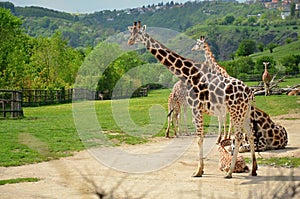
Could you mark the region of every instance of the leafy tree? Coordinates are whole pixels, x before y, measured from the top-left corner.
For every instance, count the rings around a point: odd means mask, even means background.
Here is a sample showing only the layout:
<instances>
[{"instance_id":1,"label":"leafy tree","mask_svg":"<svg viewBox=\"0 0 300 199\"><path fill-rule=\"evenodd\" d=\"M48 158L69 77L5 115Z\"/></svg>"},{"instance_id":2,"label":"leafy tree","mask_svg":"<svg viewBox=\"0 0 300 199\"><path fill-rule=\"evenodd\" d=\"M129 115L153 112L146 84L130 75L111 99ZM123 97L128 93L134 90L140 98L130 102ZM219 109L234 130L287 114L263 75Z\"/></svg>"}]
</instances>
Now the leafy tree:
<instances>
[{"instance_id":1,"label":"leafy tree","mask_svg":"<svg viewBox=\"0 0 300 199\"><path fill-rule=\"evenodd\" d=\"M224 17L223 21L223 25L227 25L231 24L235 21L235 17L232 15L228 15Z\"/></svg>"},{"instance_id":2,"label":"leafy tree","mask_svg":"<svg viewBox=\"0 0 300 199\"><path fill-rule=\"evenodd\" d=\"M276 63L273 57L268 56L265 56L261 57L256 60L254 73L262 75L264 71L264 66L263 62L269 62L268 68L268 72L272 75L273 74L275 74L276 70L275 66L276 64Z\"/></svg>"},{"instance_id":3,"label":"leafy tree","mask_svg":"<svg viewBox=\"0 0 300 199\"><path fill-rule=\"evenodd\" d=\"M131 69L140 65L146 63L139 59L138 58L137 52L133 51L132 52L124 53L108 66L100 78L97 90L104 91L108 91L109 97L111 97L113 91L117 83L121 79L122 83L119 84L122 86L117 88L122 90L116 92L122 92L126 90L131 87L132 87L133 80L129 78L126 78L125 74Z\"/></svg>"},{"instance_id":4,"label":"leafy tree","mask_svg":"<svg viewBox=\"0 0 300 199\"><path fill-rule=\"evenodd\" d=\"M270 53L273 53L273 49L277 47L278 45L274 43L270 42L272 43L267 44L266 48L267 47L268 50L269 48Z\"/></svg>"},{"instance_id":5,"label":"leafy tree","mask_svg":"<svg viewBox=\"0 0 300 199\"><path fill-rule=\"evenodd\" d=\"M254 53L256 49L256 42L254 40L250 39L246 39L242 41L239 45L237 52L236 52L238 56L247 56Z\"/></svg>"},{"instance_id":6,"label":"leafy tree","mask_svg":"<svg viewBox=\"0 0 300 199\"><path fill-rule=\"evenodd\" d=\"M280 60L281 63L284 67L285 65L286 70L285 73L288 74L298 74L300 72L299 69L300 59L300 55L289 55L285 57Z\"/></svg>"},{"instance_id":7,"label":"leafy tree","mask_svg":"<svg viewBox=\"0 0 300 199\"><path fill-rule=\"evenodd\" d=\"M260 41L257 45L257 48L261 51L259 52L263 52L264 48L264 44L261 42Z\"/></svg>"},{"instance_id":8,"label":"leafy tree","mask_svg":"<svg viewBox=\"0 0 300 199\"><path fill-rule=\"evenodd\" d=\"M293 1L290 5L290 14L293 19L295 16L295 12L296 14L295 10L296 12L296 3L294 2Z\"/></svg>"},{"instance_id":9,"label":"leafy tree","mask_svg":"<svg viewBox=\"0 0 300 199\"><path fill-rule=\"evenodd\" d=\"M66 87L70 87L74 84L75 80L75 76L82 62L83 58L81 53L67 46L67 41L63 40L61 33L58 32L50 38L45 38L41 37L37 39L37 43L34 47L30 65L34 70L35 77L34 78L34 89L58 89Z\"/></svg>"},{"instance_id":10,"label":"leafy tree","mask_svg":"<svg viewBox=\"0 0 300 199\"><path fill-rule=\"evenodd\" d=\"M23 42L27 38L23 34L20 27L22 23L21 19L16 17L8 10L0 8L0 36L1 40L0 45L0 88L9 88L12 84L11 80L15 81L19 75L19 72L21 72L22 63L26 62L26 53L24 55ZM22 55L25 57L20 57Z\"/></svg>"}]
</instances>

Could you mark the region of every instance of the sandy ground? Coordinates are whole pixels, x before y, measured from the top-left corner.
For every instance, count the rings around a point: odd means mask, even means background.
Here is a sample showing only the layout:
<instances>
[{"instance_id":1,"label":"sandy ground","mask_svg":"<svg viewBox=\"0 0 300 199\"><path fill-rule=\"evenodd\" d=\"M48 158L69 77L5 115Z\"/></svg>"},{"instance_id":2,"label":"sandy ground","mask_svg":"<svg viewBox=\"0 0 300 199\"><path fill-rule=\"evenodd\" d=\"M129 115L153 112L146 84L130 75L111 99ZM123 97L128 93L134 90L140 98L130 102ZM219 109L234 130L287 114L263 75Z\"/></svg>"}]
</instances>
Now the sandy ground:
<instances>
[{"instance_id":1,"label":"sandy ground","mask_svg":"<svg viewBox=\"0 0 300 199\"><path fill-rule=\"evenodd\" d=\"M135 174L117 171L105 166L95 159L93 154L89 151L82 151L77 153L70 157L43 163L8 168L0 167L0 180L6 179L32 177L40 178L41 180L37 182L30 182L14 184L7 184L0 187L0 199L23 198L99 198L106 196L103 198L219 198L270 198L277 191L279 195L289 187L295 185L296 181L300 182L300 168L277 168L259 165L258 176L256 177L249 176L249 173L233 174L233 179L224 179L225 173L218 170L219 153L215 144L216 137L207 138L206 145L210 145L205 156L205 172L202 178L195 178L191 177L197 165L197 159L198 149L194 137L184 137L180 139L190 139L192 143L182 156L172 164L164 168L147 173ZM289 142L287 148L283 150L278 150L259 153L263 157L277 157L281 156L300 157L300 114L294 114L272 118L277 122L283 125L288 130ZM150 151L158 148L163 144L170 143L171 139L159 138L150 143L136 146L125 146L126 150L133 151ZM246 157L250 154L241 154Z\"/></svg>"}]
</instances>

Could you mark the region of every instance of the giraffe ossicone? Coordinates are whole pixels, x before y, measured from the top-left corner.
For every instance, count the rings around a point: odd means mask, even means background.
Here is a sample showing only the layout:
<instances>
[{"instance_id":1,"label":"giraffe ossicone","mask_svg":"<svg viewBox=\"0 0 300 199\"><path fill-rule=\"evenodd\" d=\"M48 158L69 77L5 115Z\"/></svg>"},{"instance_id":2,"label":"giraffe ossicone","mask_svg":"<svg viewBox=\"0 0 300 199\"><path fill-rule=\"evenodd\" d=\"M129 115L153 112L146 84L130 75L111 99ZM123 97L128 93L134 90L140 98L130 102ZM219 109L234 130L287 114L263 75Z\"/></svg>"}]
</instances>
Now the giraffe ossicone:
<instances>
[{"instance_id":1,"label":"giraffe ossicone","mask_svg":"<svg viewBox=\"0 0 300 199\"><path fill-rule=\"evenodd\" d=\"M129 29L131 34L127 44L132 45L138 42L142 42L148 51L173 74L183 81L186 86L188 91L187 100L192 109L193 117L195 123L198 147L199 147L199 159L198 166L194 175L196 177L201 177L203 174L204 165L203 156L203 142L204 138L203 119L203 113L213 115L218 117L224 115L228 111L232 120L235 131L235 141L237 146L234 151L231 165L229 170L226 175L226 178L232 178L232 175L238 154L238 150L243 138L243 131L246 130L248 138L250 142L252 166L252 175L256 176L257 165L254 148L254 138L251 130L250 121L250 109L254 96L251 90L241 81L232 77L224 77L214 70L207 67L207 63L201 63L185 58L174 52L156 40L149 36L146 32L146 26L141 27L141 22L135 23Z\"/></svg>"}]
</instances>

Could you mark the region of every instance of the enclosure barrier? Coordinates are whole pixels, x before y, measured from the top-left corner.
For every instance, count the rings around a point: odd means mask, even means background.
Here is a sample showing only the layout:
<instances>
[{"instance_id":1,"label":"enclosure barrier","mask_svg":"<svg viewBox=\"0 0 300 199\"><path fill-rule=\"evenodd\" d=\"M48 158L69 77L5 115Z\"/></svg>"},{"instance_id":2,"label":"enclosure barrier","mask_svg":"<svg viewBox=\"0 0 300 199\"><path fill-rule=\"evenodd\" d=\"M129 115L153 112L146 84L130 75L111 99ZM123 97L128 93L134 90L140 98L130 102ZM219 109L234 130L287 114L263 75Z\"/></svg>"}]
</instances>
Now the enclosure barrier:
<instances>
[{"instance_id":1,"label":"enclosure barrier","mask_svg":"<svg viewBox=\"0 0 300 199\"><path fill-rule=\"evenodd\" d=\"M22 100L22 93L21 91L11 90L0 90L0 118L7 118L9 117L14 118L18 118L23 117Z\"/></svg>"},{"instance_id":2,"label":"enclosure barrier","mask_svg":"<svg viewBox=\"0 0 300 199\"><path fill-rule=\"evenodd\" d=\"M13 90L0 90L0 118L6 118L10 117L12 118L23 117L23 111L22 107L31 107L36 106L56 104L69 103L73 101L86 100L97 100L110 99L111 97L108 93L104 93L97 91L92 91L88 89L82 88L71 88L73 89L49 90L33 90L25 89L21 91ZM116 99L132 97L144 97L148 95L148 88L140 88L133 92L126 90L122 90L117 92L113 97Z\"/></svg>"}]
</instances>

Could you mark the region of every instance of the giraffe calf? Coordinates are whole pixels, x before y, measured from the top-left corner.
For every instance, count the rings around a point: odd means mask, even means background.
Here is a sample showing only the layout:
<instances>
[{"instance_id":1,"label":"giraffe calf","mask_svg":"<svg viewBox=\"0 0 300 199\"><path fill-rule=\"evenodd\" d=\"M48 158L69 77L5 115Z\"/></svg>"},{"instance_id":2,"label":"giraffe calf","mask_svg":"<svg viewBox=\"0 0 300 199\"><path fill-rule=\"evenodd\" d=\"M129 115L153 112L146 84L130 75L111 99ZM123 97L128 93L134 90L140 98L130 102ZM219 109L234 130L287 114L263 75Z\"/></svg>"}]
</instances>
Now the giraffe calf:
<instances>
[{"instance_id":1,"label":"giraffe calf","mask_svg":"<svg viewBox=\"0 0 300 199\"><path fill-rule=\"evenodd\" d=\"M172 124L174 129L174 134L177 138L178 136L177 131L180 135L180 113L181 109L180 104L178 101L174 100L174 96L173 98L174 93L172 92L171 92L169 97L168 106L169 113L168 114L168 126L166 132L166 137L170 137L169 134L170 129L170 125Z\"/></svg>"},{"instance_id":2,"label":"giraffe calf","mask_svg":"<svg viewBox=\"0 0 300 199\"><path fill-rule=\"evenodd\" d=\"M232 157L231 153L226 150L225 147L231 145L231 139L224 139L226 140L222 140L219 145L218 150L219 151L221 156L219 160L219 170L222 171L228 172L229 171L232 159ZM249 172L249 169L245 162L243 156L237 156L237 158L234 170L233 171L234 173L238 173Z\"/></svg>"},{"instance_id":3,"label":"giraffe calf","mask_svg":"<svg viewBox=\"0 0 300 199\"><path fill-rule=\"evenodd\" d=\"M183 113L185 129L185 134L188 135L187 122L187 107L188 107L186 99L187 95L187 89L183 82L179 81L174 84L172 91L169 96L168 99L168 126L166 130L166 137L169 137L169 133L171 124L173 125L174 129L174 133L176 137L178 137L177 133L180 134L180 130L181 112L181 108L183 108Z\"/></svg>"}]
</instances>

